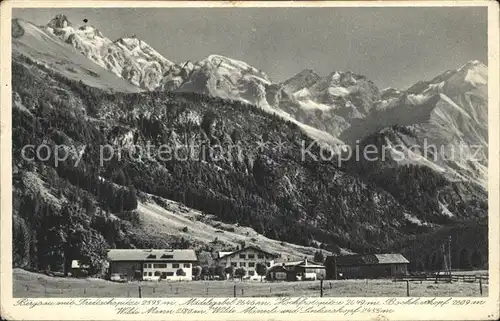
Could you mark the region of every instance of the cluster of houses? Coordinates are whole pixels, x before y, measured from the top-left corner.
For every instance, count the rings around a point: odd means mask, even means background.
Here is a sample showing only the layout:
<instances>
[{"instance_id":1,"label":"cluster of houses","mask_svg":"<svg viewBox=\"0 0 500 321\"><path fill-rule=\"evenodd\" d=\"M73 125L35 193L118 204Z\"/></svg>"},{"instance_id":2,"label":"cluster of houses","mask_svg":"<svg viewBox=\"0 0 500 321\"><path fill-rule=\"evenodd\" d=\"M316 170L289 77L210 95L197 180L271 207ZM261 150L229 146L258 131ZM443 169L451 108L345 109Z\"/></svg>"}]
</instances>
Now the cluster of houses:
<instances>
[{"instance_id":1,"label":"cluster of houses","mask_svg":"<svg viewBox=\"0 0 500 321\"><path fill-rule=\"evenodd\" d=\"M328 256L324 262L314 262L304 258L303 260L278 262L279 255L267 252L255 246L248 246L239 250L231 252L219 252L215 262L224 272L226 278L234 277L234 271L239 270L241 279L277 281L289 281L327 279L378 278L398 276L407 274L408 260L400 254L376 254L354 255ZM110 249L108 253L107 275L111 278L118 276L120 280L128 281L133 280L194 280L193 269L198 263L198 259L194 250L190 249Z\"/></svg>"}]
</instances>

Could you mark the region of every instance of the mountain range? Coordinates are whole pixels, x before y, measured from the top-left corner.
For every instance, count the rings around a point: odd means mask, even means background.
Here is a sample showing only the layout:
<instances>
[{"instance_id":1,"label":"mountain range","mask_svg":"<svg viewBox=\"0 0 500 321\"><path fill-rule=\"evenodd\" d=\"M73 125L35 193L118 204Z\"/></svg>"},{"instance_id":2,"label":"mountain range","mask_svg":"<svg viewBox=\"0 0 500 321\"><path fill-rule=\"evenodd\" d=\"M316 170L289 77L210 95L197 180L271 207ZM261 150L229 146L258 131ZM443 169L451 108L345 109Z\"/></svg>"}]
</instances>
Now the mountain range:
<instances>
[{"instance_id":1,"label":"mountain range","mask_svg":"<svg viewBox=\"0 0 500 321\"><path fill-rule=\"evenodd\" d=\"M134 36L111 40L91 25L74 26L64 15L58 15L43 27L16 18L12 23L13 47L13 130L18 136L13 148L17 156L23 143L64 141L76 148L100 143L127 148L132 144L194 142L211 147L239 143L244 155L229 161L178 162L125 159L122 165L116 162L97 170L97 149L84 151L82 173L41 163L30 164L20 160L16 168L16 198L18 206L34 206L32 200L58 208L52 194L56 192L64 199L84 200L74 195L80 189L99 211L105 226L115 219L128 222L131 215L141 217L141 202L172 200L231 224L250 226L261 236L307 246L319 246L330 252L392 250L398 241L411 239L423 233L432 233L443 227L478 220L487 216L487 95L488 67L478 61L471 61L455 70L444 71L433 79L419 82L407 89L389 88L382 90L364 76L347 71L334 70L324 77L308 69L285 81L275 82L264 72L244 62L215 54L196 62L172 62L146 43ZM327 161L300 160L300 141L319 142L311 151L318 156L322 147L355 147L377 146L377 161L349 159L341 164L342 150ZM93 222L88 226L113 246L136 246L154 243L143 228L120 223L115 227L116 236L99 231ZM139 207L110 204L81 180L107 185L112 196L124 202L121 190L139 195ZM30 230L25 215L18 211L15 227L22 234ZM270 149L260 154L254 152L263 143L269 146L284 146L284 150ZM56 185L46 174L47 170L61 180ZM35 186L42 200L26 192ZM73 192L60 190L64 184L73 185ZM31 131L36 132L35 138L27 137ZM69 150L75 159L79 153Z\"/></svg>"}]
</instances>

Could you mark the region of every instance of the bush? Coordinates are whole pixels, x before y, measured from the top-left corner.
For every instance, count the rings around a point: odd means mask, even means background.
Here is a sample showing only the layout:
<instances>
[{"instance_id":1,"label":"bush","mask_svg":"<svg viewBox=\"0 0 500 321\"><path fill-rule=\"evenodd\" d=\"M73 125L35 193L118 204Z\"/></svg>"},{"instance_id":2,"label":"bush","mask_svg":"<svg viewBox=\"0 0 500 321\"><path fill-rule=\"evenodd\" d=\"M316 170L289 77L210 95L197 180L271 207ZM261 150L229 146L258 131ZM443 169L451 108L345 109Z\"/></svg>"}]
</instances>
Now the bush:
<instances>
[{"instance_id":1,"label":"bush","mask_svg":"<svg viewBox=\"0 0 500 321\"><path fill-rule=\"evenodd\" d=\"M237 268L235 272L235 276L241 278L243 278L246 274L246 270L244 268L240 267L241 268Z\"/></svg>"},{"instance_id":2,"label":"bush","mask_svg":"<svg viewBox=\"0 0 500 321\"><path fill-rule=\"evenodd\" d=\"M256 273L260 276L265 276L267 272L267 268L265 264L263 263L257 263L256 268Z\"/></svg>"},{"instance_id":3,"label":"bush","mask_svg":"<svg viewBox=\"0 0 500 321\"><path fill-rule=\"evenodd\" d=\"M217 275L221 277L224 277L224 268L222 266L218 265L216 267L215 265L214 271L214 275Z\"/></svg>"},{"instance_id":4,"label":"bush","mask_svg":"<svg viewBox=\"0 0 500 321\"><path fill-rule=\"evenodd\" d=\"M322 252L323 251L317 251L319 252L315 252L313 260L315 262L323 264L324 260L324 256Z\"/></svg>"},{"instance_id":5,"label":"bush","mask_svg":"<svg viewBox=\"0 0 500 321\"><path fill-rule=\"evenodd\" d=\"M232 266L228 266L230 267L226 267L224 270L224 272L227 276L228 273L230 276L233 276L234 272L234 270Z\"/></svg>"},{"instance_id":6,"label":"bush","mask_svg":"<svg viewBox=\"0 0 500 321\"><path fill-rule=\"evenodd\" d=\"M193 266L192 270L192 274L195 279L199 279L199 276L200 278L202 272L202 268L199 266Z\"/></svg>"}]
</instances>

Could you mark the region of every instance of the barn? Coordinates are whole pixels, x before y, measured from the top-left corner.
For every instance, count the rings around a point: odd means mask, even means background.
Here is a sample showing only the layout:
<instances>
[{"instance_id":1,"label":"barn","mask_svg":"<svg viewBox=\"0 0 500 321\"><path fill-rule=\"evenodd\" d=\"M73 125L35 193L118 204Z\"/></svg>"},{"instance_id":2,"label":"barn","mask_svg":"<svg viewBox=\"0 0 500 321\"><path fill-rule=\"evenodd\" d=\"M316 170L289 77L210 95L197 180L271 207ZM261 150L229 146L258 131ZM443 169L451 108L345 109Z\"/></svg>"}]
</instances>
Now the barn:
<instances>
[{"instance_id":1,"label":"barn","mask_svg":"<svg viewBox=\"0 0 500 321\"><path fill-rule=\"evenodd\" d=\"M368 278L385 278L404 275L408 274L407 267L410 262L401 254L396 253L392 254L372 254L352 255L330 256L326 258L325 262L327 279L336 279L341 278L345 279Z\"/></svg>"}]
</instances>

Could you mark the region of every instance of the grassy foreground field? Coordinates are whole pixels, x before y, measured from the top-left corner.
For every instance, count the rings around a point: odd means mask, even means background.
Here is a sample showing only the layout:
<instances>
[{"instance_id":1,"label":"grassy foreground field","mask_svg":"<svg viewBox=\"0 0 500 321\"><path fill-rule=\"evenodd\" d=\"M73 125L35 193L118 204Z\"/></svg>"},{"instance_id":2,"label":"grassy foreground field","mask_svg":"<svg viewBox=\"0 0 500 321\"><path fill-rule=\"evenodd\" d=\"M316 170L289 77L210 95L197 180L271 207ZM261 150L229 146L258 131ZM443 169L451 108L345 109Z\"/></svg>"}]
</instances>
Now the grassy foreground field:
<instances>
[{"instance_id":1,"label":"grassy foreground field","mask_svg":"<svg viewBox=\"0 0 500 321\"><path fill-rule=\"evenodd\" d=\"M281 282L270 282L246 281L242 282L224 281L154 282L145 282L115 283L99 279L79 279L51 277L14 268L13 277L13 297L139 297L139 286L141 286L141 297L233 297L235 292L237 297L298 296L320 297L320 281ZM389 297L406 296L406 283L387 280L346 280L332 281L326 280L323 285L325 297L341 297L345 296L358 297L382 296ZM410 282L410 296L480 296L479 284L462 282L450 283L435 283L430 281L416 282ZM488 296L488 285L483 283L483 296Z\"/></svg>"}]
</instances>

